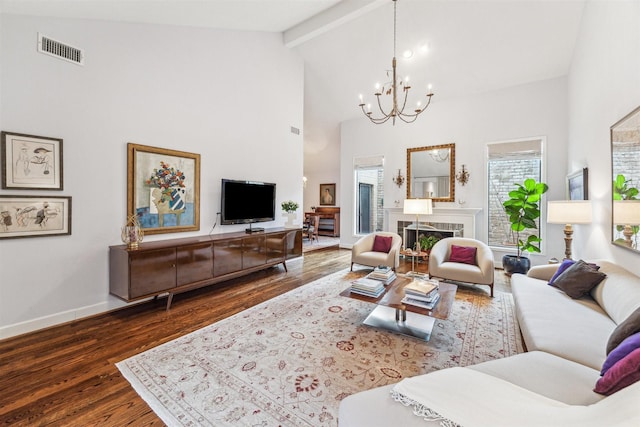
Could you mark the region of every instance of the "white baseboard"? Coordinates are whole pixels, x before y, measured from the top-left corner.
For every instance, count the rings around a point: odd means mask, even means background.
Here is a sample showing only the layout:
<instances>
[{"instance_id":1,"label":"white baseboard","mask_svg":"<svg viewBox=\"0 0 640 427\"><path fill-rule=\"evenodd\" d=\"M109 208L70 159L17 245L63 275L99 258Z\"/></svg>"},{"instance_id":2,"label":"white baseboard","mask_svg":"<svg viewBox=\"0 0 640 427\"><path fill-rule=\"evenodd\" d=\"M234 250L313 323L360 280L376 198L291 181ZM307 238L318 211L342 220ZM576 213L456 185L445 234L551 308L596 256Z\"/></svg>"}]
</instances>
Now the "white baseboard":
<instances>
[{"instance_id":1,"label":"white baseboard","mask_svg":"<svg viewBox=\"0 0 640 427\"><path fill-rule=\"evenodd\" d=\"M104 301L96 304L82 307L22 322L0 327L0 339L4 339L35 331L41 329L51 327L86 317L106 312L127 304L123 302Z\"/></svg>"}]
</instances>

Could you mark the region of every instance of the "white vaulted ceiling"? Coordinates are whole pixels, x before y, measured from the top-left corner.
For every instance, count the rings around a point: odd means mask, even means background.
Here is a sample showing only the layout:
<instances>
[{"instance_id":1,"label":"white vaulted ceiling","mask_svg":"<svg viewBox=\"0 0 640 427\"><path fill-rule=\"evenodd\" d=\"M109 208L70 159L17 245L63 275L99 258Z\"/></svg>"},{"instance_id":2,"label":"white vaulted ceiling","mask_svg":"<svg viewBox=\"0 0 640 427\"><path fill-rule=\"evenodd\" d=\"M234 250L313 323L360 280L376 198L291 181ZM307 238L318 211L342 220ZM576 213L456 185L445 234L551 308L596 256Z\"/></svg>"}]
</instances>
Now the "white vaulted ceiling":
<instances>
[{"instance_id":1,"label":"white vaulted ceiling","mask_svg":"<svg viewBox=\"0 0 640 427\"><path fill-rule=\"evenodd\" d=\"M384 83L385 71L390 69L393 50L393 2L388 0L118 0L0 0L0 11L4 13L218 28L253 31L282 32L284 43L305 59L305 152L314 151L337 138L340 121L362 116L357 106L360 92L372 101L373 83ZM410 76L416 92L425 92L426 84L431 83L435 94L433 101L496 90L516 85L568 75L585 1L579 0L398 0L397 57L408 47L416 52L411 60L398 59L399 73ZM419 53L419 47L427 44L427 54Z\"/></svg>"}]
</instances>

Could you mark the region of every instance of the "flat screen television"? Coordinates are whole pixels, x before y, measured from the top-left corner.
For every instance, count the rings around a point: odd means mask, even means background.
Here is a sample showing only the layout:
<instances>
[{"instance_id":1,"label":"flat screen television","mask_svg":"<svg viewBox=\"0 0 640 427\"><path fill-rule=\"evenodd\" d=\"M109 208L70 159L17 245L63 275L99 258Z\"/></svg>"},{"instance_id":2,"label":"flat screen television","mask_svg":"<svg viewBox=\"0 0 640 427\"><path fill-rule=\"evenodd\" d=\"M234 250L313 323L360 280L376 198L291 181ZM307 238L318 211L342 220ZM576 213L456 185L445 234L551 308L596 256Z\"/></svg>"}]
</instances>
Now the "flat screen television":
<instances>
[{"instance_id":1,"label":"flat screen television","mask_svg":"<svg viewBox=\"0 0 640 427\"><path fill-rule=\"evenodd\" d=\"M221 224L225 225L236 224L250 224L258 222L274 221L275 219L276 184L256 181L244 181L238 180L222 179L221 200Z\"/></svg>"}]
</instances>

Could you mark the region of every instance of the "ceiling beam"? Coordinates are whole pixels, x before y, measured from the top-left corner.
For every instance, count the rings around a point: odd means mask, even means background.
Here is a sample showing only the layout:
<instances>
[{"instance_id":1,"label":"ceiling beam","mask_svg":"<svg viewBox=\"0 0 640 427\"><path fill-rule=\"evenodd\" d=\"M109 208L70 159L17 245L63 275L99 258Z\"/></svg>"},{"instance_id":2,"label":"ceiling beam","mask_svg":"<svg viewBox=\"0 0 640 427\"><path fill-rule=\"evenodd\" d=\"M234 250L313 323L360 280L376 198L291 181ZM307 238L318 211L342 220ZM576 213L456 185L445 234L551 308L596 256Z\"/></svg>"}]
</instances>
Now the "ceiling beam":
<instances>
[{"instance_id":1,"label":"ceiling beam","mask_svg":"<svg viewBox=\"0 0 640 427\"><path fill-rule=\"evenodd\" d=\"M390 2L392 0L343 0L343 1L320 13L287 30L283 34L283 40L286 47L292 48L350 21L359 17L381 6Z\"/></svg>"}]
</instances>

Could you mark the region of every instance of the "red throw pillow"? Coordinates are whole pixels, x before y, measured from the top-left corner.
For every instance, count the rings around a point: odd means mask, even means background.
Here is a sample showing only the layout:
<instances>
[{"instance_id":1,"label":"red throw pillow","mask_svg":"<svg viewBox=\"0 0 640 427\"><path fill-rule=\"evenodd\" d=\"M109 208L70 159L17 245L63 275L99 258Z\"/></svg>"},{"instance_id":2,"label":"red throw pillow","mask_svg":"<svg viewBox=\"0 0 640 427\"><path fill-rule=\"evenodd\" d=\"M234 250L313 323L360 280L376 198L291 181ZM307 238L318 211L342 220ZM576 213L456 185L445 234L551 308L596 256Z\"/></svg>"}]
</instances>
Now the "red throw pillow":
<instances>
[{"instance_id":1,"label":"red throw pillow","mask_svg":"<svg viewBox=\"0 0 640 427\"><path fill-rule=\"evenodd\" d=\"M612 366L597 382L594 391L599 394L610 395L640 380L640 347L630 353Z\"/></svg>"},{"instance_id":2,"label":"red throw pillow","mask_svg":"<svg viewBox=\"0 0 640 427\"><path fill-rule=\"evenodd\" d=\"M391 236L387 237L378 235L376 235L374 239L374 242L372 251L388 253L390 251L392 244L392 238Z\"/></svg>"},{"instance_id":3,"label":"red throw pillow","mask_svg":"<svg viewBox=\"0 0 640 427\"><path fill-rule=\"evenodd\" d=\"M448 261L451 262L463 263L467 264L476 265L476 255L477 247L469 247L463 246L451 245L451 251L450 256Z\"/></svg>"}]
</instances>

